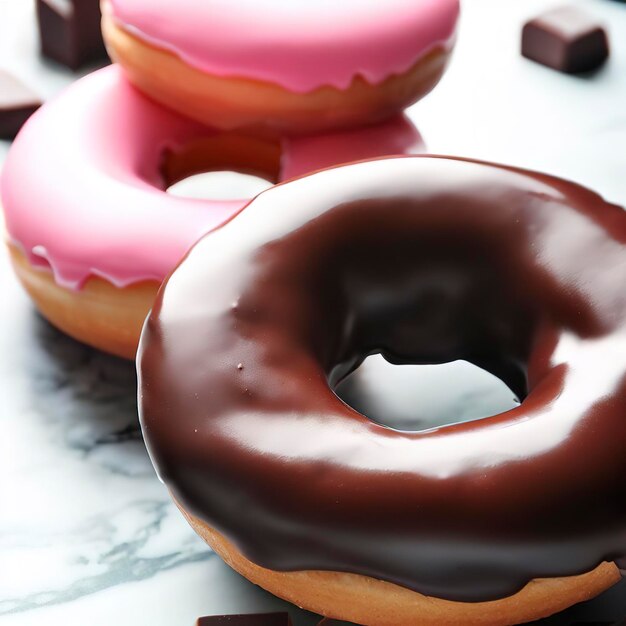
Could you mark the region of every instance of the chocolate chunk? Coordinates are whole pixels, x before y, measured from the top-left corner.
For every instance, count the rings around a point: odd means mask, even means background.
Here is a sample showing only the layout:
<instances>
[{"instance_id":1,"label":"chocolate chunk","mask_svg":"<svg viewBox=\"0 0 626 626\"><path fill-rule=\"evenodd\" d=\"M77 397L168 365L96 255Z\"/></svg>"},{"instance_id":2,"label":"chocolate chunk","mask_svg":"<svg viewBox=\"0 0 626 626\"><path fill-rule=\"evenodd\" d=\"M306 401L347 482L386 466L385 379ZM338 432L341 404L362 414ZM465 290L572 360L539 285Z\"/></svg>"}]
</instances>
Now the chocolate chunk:
<instances>
[{"instance_id":1,"label":"chocolate chunk","mask_svg":"<svg viewBox=\"0 0 626 626\"><path fill-rule=\"evenodd\" d=\"M41 105L41 100L31 90L9 73L0 70L0 139L13 139L17 133L25 122Z\"/></svg>"},{"instance_id":2,"label":"chocolate chunk","mask_svg":"<svg viewBox=\"0 0 626 626\"><path fill-rule=\"evenodd\" d=\"M594 621L576 622L572 622L571 626L626 626L626 618L621 620L608 622L609 621Z\"/></svg>"},{"instance_id":3,"label":"chocolate chunk","mask_svg":"<svg viewBox=\"0 0 626 626\"><path fill-rule=\"evenodd\" d=\"M210 616L198 618L196 626L293 626L288 613L269 613L266 614L230 615L214 616Z\"/></svg>"},{"instance_id":4,"label":"chocolate chunk","mask_svg":"<svg viewBox=\"0 0 626 626\"><path fill-rule=\"evenodd\" d=\"M594 18L576 8L567 6L552 10L526 23L522 33L522 55L537 62L557 70L568 73L576 73L588 71L598 68L609 56L609 48L606 32Z\"/></svg>"},{"instance_id":5,"label":"chocolate chunk","mask_svg":"<svg viewBox=\"0 0 626 626\"><path fill-rule=\"evenodd\" d=\"M43 55L74 70L88 63L102 60L107 58L100 27L101 16L99 0L37 0L37 10L41 47Z\"/></svg>"}]
</instances>

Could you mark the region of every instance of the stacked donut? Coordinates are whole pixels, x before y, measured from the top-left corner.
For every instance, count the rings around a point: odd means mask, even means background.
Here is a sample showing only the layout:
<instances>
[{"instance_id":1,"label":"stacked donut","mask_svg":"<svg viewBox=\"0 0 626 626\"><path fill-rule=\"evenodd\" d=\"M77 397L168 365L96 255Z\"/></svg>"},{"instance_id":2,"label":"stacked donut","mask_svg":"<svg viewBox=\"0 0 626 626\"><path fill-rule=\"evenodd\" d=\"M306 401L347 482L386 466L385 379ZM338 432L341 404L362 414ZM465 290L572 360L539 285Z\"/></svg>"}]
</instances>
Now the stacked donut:
<instances>
[{"instance_id":1,"label":"stacked donut","mask_svg":"<svg viewBox=\"0 0 626 626\"><path fill-rule=\"evenodd\" d=\"M179 180L206 170L233 170L255 174L276 183L338 163L421 150L421 137L401 111L431 90L442 75L453 46L459 0L316 2L304 7L300 3L217 0L139 0L106 0L103 5L103 32L111 57L120 63L82 79L41 109L25 126L12 147L2 177L1 196L12 260L17 274L43 315L66 333L97 348L133 359L141 327L161 283L194 242L238 213L250 199L215 201L173 197L165 190Z\"/></svg>"}]
</instances>

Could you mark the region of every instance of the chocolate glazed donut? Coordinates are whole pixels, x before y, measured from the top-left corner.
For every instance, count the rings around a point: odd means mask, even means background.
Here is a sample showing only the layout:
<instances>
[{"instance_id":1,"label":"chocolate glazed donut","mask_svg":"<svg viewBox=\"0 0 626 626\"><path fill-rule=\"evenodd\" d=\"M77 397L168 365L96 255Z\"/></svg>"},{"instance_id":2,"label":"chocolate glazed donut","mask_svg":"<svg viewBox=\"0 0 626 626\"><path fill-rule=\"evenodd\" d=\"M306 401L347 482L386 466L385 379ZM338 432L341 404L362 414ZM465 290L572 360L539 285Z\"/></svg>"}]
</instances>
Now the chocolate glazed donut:
<instances>
[{"instance_id":1,"label":"chocolate glazed donut","mask_svg":"<svg viewBox=\"0 0 626 626\"><path fill-rule=\"evenodd\" d=\"M580 186L542 174L474 161L437 157L400 157L333 168L277 187L260 195L229 223L199 242L167 282L145 327L139 352L140 408L143 430L158 473L194 526L233 566L278 594L325 614L370 624L414 623L404 618L370 617L288 590L289 575L272 585L254 572L319 574L342 573L360 580L452 607L488 606L525 589L535 579L592 580L577 575L602 572L602 580L569 597L564 587L551 589L552 603L530 602L518 612L453 622L502 624L536 618L598 593L620 577L614 561L626 553L626 213ZM332 388L373 352L397 364L441 363L463 358L499 376L523 400L518 408L486 419L419 432L400 432L375 423L343 403ZM373 591L366 609L377 615Z\"/></svg>"}]
</instances>

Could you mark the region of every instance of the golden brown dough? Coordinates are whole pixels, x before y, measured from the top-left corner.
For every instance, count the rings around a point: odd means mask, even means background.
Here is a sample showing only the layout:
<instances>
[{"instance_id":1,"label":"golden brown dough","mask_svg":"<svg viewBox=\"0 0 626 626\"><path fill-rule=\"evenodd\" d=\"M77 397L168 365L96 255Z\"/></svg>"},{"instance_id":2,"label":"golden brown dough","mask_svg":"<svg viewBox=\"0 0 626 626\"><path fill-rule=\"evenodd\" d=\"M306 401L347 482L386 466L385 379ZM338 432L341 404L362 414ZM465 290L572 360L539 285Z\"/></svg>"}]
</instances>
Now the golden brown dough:
<instances>
[{"instance_id":1,"label":"golden brown dough","mask_svg":"<svg viewBox=\"0 0 626 626\"><path fill-rule=\"evenodd\" d=\"M33 267L22 251L13 244L9 244L10 255L16 274L43 316L62 331L76 339L99 349L127 359L134 359L142 325L154 301L159 285L157 281L146 281L123 288L117 288L106 280L96 277L89 278L81 290L73 291L57 285L51 272Z\"/></svg>"},{"instance_id":2,"label":"golden brown dough","mask_svg":"<svg viewBox=\"0 0 626 626\"><path fill-rule=\"evenodd\" d=\"M337 619L349 621L366 626L511 626L546 617L580 602L591 599L621 580L620 571L614 563L603 563L591 572L576 576L533 580L514 595L495 601L472 603L455 602L426 596L394 584L355 574L325 571L278 572L261 567L246 559L225 537L178 505L191 526L227 564L249 580L274 594L303 608Z\"/></svg>"}]
</instances>

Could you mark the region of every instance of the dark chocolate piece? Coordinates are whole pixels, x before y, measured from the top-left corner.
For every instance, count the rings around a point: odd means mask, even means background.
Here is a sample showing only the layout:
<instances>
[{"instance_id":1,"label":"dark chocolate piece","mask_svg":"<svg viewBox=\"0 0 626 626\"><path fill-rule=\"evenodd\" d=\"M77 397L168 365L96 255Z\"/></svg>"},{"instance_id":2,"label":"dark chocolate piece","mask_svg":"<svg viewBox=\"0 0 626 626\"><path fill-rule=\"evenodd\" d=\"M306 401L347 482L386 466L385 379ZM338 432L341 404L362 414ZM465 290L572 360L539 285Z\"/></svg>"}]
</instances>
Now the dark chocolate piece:
<instances>
[{"instance_id":1,"label":"dark chocolate piece","mask_svg":"<svg viewBox=\"0 0 626 626\"><path fill-rule=\"evenodd\" d=\"M570 626L625 626L626 622L621 621L619 622L572 622ZM537 626L539 626L541 622L537 622Z\"/></svg>"},{"instance_id":2,"label":"dark chocolate piece","mask_svg":"<svg viewBox=\"0 0 626 626\"><path fill-rule=\"evenodd\" d=\"M162 287L143 332L138 355L141 422L145 439L160 476L186 510L226 537L251 561L275 571L324 570L356 573L392 582L430 596L462 601L492 600L513 594L534 578L569 576L593 570L600 562L626 556L626 212L585 188L548 175L467 160L414 156L359 163L325 171L275 187L258 196L234 219L201 240ZM487 369L521 394L521 406L496 416L424 432L401 432L382 427L345 405L333 392L338 382L375 351L395 363L440 363L463 359Z\"/></svg>"},{"instance_id":3,"label":"dark chocolate piece","mask_svg":"<svg viewBox=\"0 0 626 626\"><path fill-rule=\"evenodd\" d=\"M578 73L593 70L602 65L609 55L608 39L605 30L594 18L574 7L567 6L552 10L526 23L522 33L522 53L525 57L557 70L568 73Z\"/></svg>"},{"instance_id":4,"label":"dark chocolate piece","mask_svg":"<svg viewBox=\"0 0 626 626\"><path fill-rule=\"evenodd\" d=\"M615 622L576 622L572 623L572 626L626 626L626 619Z\"/></svg>"},{"instance_id":5,"label":"dark chocolate piece","mask_svg":"<svg viewBox=\"0 0 626 626\"><path fill-rule=\"evenodd\" d=\"M11 74L0 70L0 139L13 139L27 119L40 107L42 103L38 96Z\"/></svg>"},{"instance_id":6,"label":"dark chocolate piece","mask_svg":"<svg viewBox=\"0 0 626 626\"><path fill-rule=\"evenodd\" d=\"M47 57L68 67L75 70L86 64L107 59L101 31L101 13L99 0L37 0L37 12L42 53Z\"/></svg>"},{"instance_id":7,"label":"dark chocolate piece","mask_svg":"<svg viewBox=\"0 0 626 626\"><path fill-rule=\"evenodd\" d=\"M291 626L292 623L288 613L284 612L280 613L254 614L211 616L198 618L196 626Z\"/></svg>"}]
</instances>

